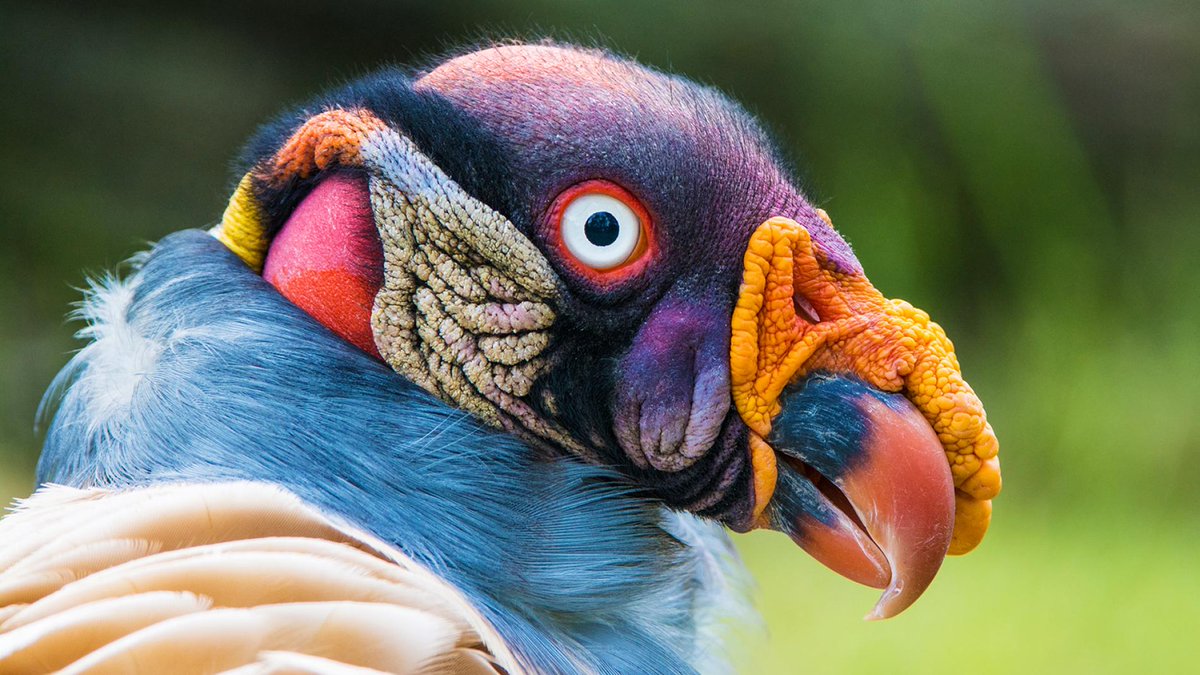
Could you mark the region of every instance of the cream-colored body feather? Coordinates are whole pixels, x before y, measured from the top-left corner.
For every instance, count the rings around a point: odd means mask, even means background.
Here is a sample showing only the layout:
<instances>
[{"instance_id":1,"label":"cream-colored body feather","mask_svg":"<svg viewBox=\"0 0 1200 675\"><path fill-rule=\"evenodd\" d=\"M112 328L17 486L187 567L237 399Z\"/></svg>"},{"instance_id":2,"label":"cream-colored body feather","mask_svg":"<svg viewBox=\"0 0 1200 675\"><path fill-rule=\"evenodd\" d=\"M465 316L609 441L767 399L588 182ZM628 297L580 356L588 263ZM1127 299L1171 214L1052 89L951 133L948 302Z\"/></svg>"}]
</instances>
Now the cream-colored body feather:
<instances>
[{"instance_id":1,"label":"cream-colored body feather","mask_svg":"<svg viewBox=\"0 0 1200 675\"><path fill-rule=\"evenodd\" d=\"M524 672L495 630L461 593L392 546L325 515L281 489L265 484L243 482L200 485L170 485L124 491L48 487L36 493L0 522L0 673L313 673L356 674L382 672L422 674Z\"/></svg>"}]
</instances>

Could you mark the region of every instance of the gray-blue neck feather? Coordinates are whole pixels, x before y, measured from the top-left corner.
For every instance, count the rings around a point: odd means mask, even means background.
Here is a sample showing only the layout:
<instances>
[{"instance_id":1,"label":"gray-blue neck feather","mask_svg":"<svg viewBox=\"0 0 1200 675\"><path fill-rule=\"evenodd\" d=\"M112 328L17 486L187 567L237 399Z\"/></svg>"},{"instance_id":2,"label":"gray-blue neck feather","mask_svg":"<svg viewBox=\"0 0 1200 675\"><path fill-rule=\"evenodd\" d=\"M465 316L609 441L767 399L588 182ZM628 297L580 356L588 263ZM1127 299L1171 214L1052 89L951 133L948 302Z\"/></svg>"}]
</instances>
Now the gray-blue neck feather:
<instances>
[{"instance_id":1,"label":"gray-blue neck feather","mask_svg":"<svg viewBox=\"0 0 1200 675\"><path fill-rule=\"evenodd\" d=\"M721 529L665 510L633 494L615 473L570 459L544 461L525 445L436 400L331 333L289 303L206 233L189 230L166 238L138 262L130 280L100 283L80 313L90 322L81 333L92 340L60 374L46 399L56 409L38 469L38 481L80 486L132 486L158 482L245 479L275 483L397 545L462 589L494 622L522 656L551 672L690 672L700 663L710 670L719 615L741 605L740 568Z\"/></svg>"}]
</instances>

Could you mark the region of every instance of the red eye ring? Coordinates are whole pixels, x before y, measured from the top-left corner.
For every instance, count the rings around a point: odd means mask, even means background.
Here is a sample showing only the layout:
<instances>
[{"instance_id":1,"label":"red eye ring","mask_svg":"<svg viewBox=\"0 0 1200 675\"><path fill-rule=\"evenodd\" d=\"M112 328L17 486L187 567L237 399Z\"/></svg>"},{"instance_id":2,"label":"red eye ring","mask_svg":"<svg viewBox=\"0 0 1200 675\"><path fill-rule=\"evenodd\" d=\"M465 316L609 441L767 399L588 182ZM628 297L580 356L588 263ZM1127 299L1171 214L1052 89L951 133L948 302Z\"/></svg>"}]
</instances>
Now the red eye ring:
<instances>
[{"instance_id":1,"label":"red eye ring","mask_svg":"<svg viewBox=\"0 0 1200 675\"><path fill-rule=\"evenodd\" d=\"M543 228L543 234L564 265L583 278L601 287L609 287L620 284L641 274L656 256L657 248L653 235L652 220L648 211L642 203L626 189L610 181L601 179L590 179L572 186L563 191L553 202ZM637 239L628 256L622 261L609 267L598 267L590 265L575 252L564 235L564 217L572 204L577 204L580 198L594 196L615 199L637 218ZM575 217L568 227L579 227Z\"/></svg>"}]
</instances>

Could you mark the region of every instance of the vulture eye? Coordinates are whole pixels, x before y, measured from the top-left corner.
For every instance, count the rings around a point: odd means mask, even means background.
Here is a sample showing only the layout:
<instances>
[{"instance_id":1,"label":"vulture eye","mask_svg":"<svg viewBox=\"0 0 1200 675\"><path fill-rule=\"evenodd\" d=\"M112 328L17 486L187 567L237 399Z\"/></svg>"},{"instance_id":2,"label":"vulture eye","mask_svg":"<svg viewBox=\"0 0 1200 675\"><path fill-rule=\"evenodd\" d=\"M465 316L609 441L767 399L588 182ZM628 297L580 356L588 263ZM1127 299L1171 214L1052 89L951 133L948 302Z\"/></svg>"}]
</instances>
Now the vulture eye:
<instances>
[{"instance_id":1,"label":"vulture eye","mask_svg":"<svg viewBox=\"0 0 1200 675\"><path fill-rule=\"evenodd\" d=\"M643 206L626 190L606 181L593 180L574 186L559 196L555 210L562 247L571 259L591 271L600 272L614 271L638 260L647 249L647 231L649 218Z\"/></svg>"},{"instance_id":2,"label":"vulture eye","mask_svg":"<svg viewBox=\"0 0 1200 675\"><path fill-rule=\"evenodd\" d=\"M603 270L619 266L628 260L633 253L640 239L641 224L634 211L621 201L609 195L600 193L581 194L564 208L561 224L563 241L571 254L582 263L594 269Z\"/></svg>"}]
</instances>

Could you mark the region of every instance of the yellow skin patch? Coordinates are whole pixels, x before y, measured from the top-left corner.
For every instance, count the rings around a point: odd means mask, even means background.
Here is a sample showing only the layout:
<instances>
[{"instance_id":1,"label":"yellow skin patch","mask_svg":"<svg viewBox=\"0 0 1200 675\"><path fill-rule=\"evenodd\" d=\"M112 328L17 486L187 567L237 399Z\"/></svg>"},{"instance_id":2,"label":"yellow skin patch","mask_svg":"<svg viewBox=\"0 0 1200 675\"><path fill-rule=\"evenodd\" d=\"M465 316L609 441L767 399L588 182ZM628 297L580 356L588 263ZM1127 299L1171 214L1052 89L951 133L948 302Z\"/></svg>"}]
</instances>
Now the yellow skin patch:
<instances>
[{"instance_id":1,"label":"yellow skin patch","mask_svg":"<svg viewBox=\"0 0 1200 675\"><path fill-rule=\"evenodd\" d=\"M248 172L240 181L226 208L220 224L213 230L212 234L257 273L261 273L269 243L265 235L261 210L252 192L253 175Z\"/></svg>"},{"instance_id":2,"label":"yellow skin patch","mask_svg":"<svg viewBox=\"0 0 1200 675\"><path fill-rule=\"evenodd\" d=\"M764 445L774 417L781 411L780 397L785 387L815 371L853 374L882 391L901 392L924 414L943 444L956 488L955 526L949 554L969 553L982 539L990 522L991 502L1001 488L997 439L987 419L981 402L963 378L950 340L925 312L904 301L886 298L860 273L843 273L814 245L807 230L793 219L771 218L754 231L744 257L743 281L732 321L731 374L733 399L741 416L752 431L752 460L763 453L755 450L755 439ZM814 324L798 316L794 304L797 296L809 302L819 320ZM756 478L756 487L774 485L774 474ZM770 495L755 495L764 506ZM752 462L757 470L763 461Z\"/></svg>"}]
</instances>

